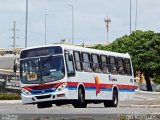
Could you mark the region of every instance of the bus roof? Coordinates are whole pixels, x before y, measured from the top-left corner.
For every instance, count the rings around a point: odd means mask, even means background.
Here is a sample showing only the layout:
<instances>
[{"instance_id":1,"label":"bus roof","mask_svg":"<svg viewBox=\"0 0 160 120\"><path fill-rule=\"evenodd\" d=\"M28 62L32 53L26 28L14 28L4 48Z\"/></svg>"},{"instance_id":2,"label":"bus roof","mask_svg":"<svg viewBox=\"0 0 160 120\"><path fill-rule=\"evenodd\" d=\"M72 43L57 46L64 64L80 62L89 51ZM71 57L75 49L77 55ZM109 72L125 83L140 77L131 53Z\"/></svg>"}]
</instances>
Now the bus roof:
<instances>
[{"instance_id":1,"label":"bus roof","mask_svg":"<svg viewBox=\"0 0 160 120\"><path fill-rule=\"evenodd\" d=\"M130 58L130 55L127 53L123 54L125 53L110 52L112 51L99 50L91 48L86 48L78 46L71 45L57 44L53 44L55 45L51 45L39 46L26 48L21 50L21 52L25 50L29 50L39 48L43 48L55 46L60 46L63 48L61 49L67 50L71 50L75 51L86 52L96 54L106 55L120 57L126 58Z\"/></svg>"}]
</instances>

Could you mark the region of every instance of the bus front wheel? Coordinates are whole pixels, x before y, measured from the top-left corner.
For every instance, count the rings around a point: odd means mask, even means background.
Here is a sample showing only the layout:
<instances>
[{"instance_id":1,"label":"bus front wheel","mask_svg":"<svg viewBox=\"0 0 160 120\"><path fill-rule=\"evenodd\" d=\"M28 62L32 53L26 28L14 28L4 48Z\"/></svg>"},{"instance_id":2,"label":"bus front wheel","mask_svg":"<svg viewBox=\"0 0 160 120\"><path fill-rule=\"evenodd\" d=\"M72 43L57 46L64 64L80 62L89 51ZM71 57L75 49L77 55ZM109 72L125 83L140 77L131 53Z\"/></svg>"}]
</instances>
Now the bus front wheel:
<instances>
[{"instance_id":1,"label":"bus front wheel","mask_svg":"<svg viewBox=\"0 0 160 120\"><path fill-rule=\"evenodd\" d=\"M86 108L87 104L85 101L85 95L84 91L80 88L78 91L78 100L76 100L76 102L72 105L76 108Z\"/></svg>"},{"instance_id":2,"label":"bus front wheel","mask_svg":"<svg viewBox=\"0 0 160 120\"><path fill-rule=\"evenodd\" d=\"M52 107L52 104L47 102L39 102L41 103L37 103L37 108L39 109L43 108L47 108Z\"/></svg>"},{"instance_id":3,"label":"bus front wheel","mask_svg":"<svg viewBox=\"0 0 160 120\"><path fill-rule=\"evenodd\" d=\"M104 104L105 107L117 107L118 105L118 94L117 90L113 90L113 96L112 100L105 101Z\"/></svg>"}]
</instances>

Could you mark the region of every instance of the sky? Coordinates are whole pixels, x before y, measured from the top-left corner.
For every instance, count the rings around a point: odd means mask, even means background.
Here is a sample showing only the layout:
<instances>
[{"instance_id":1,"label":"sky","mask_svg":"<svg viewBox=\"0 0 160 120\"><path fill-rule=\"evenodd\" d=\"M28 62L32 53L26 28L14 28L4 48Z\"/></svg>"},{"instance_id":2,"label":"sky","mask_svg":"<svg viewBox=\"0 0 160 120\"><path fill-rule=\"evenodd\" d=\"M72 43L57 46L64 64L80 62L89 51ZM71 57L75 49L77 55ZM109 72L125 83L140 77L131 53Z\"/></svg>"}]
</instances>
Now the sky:
<instances>
[{"instance_id":1,"label":"sky","mask_svg":"<svg viewBox=\"0 0 160 120\"><path fill-rule=\"evenodd\" d=\"M61 39L65 39L66 42L72 42L72 7L68 5L73 5L74 39L74 44L87 44L106 43L107 39L107 32L104 20L104 18L110 18L111 22L109 26L108 41L111 43L118 38L130 33L130 0L28 0L28 32L27 47L39 46L45 44L45 15L46 13L46 38L47 44L51 44L59 42ZM25 26L26 4L26 0L0 0L0 48L12 48L13 42L12 35L13 37L13 21L16 21L16 47L25 47ZM135 20L137 20L137 25L136 24L137 30L141 30L146 31L151 30L156 32L160 32L160 0L137 0L137 19L136 18L136 0L132 0L132 19L131 25L132 31L135 31Z\"/></svg>"}]
</instances>

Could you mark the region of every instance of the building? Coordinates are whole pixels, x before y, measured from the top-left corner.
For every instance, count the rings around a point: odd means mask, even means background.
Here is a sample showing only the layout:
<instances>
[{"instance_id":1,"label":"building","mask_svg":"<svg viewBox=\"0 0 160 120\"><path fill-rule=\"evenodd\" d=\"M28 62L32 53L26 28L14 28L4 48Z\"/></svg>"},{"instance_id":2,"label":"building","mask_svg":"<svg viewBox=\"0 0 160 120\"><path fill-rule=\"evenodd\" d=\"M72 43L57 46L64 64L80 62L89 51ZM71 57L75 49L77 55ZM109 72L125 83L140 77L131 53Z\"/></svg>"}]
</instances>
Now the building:
<instances>
[{"instance_id":1,"label":"building","mask_svg":"<svg viewBox=\"0 0 160 120\"><path fill-rule=\"evenodd\" d=\"M24 48L12 48L8 49L0 48L0 56L7 56L20 54L18 53Z\"/></svg>"}]
</instances>

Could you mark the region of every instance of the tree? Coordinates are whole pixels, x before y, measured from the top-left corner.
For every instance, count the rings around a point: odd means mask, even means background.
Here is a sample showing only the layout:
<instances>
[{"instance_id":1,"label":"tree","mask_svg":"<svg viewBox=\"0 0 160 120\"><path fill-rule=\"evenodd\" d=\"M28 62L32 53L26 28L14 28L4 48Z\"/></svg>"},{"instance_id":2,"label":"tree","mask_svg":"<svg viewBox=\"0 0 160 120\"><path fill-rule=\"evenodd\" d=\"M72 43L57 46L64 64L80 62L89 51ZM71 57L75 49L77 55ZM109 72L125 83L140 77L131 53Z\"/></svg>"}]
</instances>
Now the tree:
<instances>
[{"instance_id":1,"label":"tree","mask_svg":"<svg viewBox=\"0 0 160 120\"><path fill-rule=\"evenodd\" d=\"M146 32L140 31L135 31L130 35L126 35L122 37L117 39L112 43L109 46L101 47L96 46L95 48L100 48L104 50L114 51L116 52L125 53L129 53L131 56L133 64L134 70L135 71L139 71L143 73L144 73L145 78L146 82L146 86L148 91L152 91L151 82L150 83L150 78L152 78L155 76L159 76L160 72L160 46L159 48L160 42L160 35L159 33L155 33L152 31L144 31Z\"/></svg>"}]
</instances>

